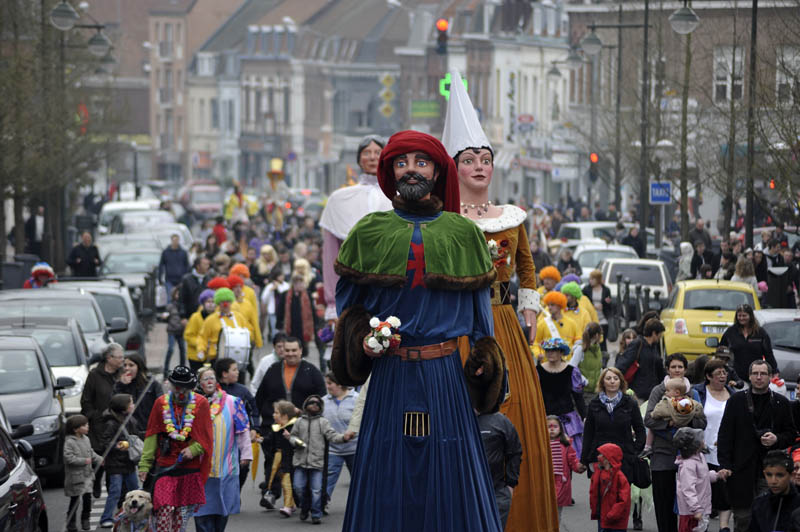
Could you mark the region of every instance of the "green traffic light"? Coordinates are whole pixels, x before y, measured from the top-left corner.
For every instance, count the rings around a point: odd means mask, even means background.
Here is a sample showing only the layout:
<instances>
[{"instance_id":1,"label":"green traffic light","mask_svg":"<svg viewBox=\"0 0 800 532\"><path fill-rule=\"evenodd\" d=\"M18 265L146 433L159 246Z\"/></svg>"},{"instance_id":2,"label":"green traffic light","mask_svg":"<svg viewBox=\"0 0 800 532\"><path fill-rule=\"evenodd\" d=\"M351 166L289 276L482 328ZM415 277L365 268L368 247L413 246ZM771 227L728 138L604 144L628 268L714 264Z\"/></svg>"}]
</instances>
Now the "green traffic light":
<instances>
[{"instance_id":1,"label":"green traffic light","mask_svg":"<svg viewBox=\"0 0 800 532\"><path fill-rule=\"evenodd\" d=\"M445 97L446 100L449 100L451 79L451 75L448 71L445 76L445 77L439 80L439 91L441 95ZM466 78L462 78L463 85L468 91L468 83Z\"/></svg>"}]
</instances>

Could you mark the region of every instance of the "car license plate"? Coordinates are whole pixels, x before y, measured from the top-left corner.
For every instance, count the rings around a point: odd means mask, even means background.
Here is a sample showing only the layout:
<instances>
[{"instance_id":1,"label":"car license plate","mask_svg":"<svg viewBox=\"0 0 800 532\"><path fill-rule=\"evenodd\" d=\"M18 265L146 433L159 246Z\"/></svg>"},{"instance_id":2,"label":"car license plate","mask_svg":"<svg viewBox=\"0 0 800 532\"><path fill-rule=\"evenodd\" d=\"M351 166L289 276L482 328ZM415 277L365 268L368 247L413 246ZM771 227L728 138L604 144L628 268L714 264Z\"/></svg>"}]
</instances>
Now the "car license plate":
<instances>
[{"instance_id":1,"label":"car license plate","mask_svg":"<svg viewBox=\"0 0 800 532\"><path fill-rule=\"evenodd\" d=\"M704 326L703 325L702 330L704 334L723 334L727 328L724 327L708 326Z\"/></svg>"}]
</instances>

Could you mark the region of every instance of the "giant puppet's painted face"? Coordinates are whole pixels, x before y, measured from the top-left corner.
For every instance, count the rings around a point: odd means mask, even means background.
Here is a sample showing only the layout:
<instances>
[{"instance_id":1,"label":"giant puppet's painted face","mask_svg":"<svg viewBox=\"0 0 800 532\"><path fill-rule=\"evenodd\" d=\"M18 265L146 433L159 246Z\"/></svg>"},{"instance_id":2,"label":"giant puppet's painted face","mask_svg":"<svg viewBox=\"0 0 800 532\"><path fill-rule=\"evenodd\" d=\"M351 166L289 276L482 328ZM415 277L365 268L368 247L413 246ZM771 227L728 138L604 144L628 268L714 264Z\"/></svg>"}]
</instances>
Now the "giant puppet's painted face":
<instances>
[{"instance_id":1,"label":"giant puppet's painted face","mask_svg":"<svg viewBox=\"0 0 800 532\"><path fill-rule=\"evenodd\" d=\"M382 147L373 141L360 151L358 159L358 163L364 174L376 175L380 158Z\"/></svg>"},{"instance_id":2,"label":"giant puppet's painted face","mask_svg":"<svg viewBox=\"0 0 800 532\"><path fill-rule=\"evenodd\" d=\"M468 189L478 191L482 191L489 188L493 175L493 156L491 150L484 148L477 149L467 148L457 155L456 162L458 173L459 185Z\"/></svg>"},{"instance_id":3,"label":"giant puppet's painted face","mask_svg":"<svg viewBox=\"0 0 800 532\"><path fill-rule=\"evenodd\" d=\"M393 162L394 175L396 180L396 188L401 197L406 200L415 201L428 198L433 190L438 176L438 171L431 157L424 152L416 151L397 156Z\"/></svg>"}]
</instances>

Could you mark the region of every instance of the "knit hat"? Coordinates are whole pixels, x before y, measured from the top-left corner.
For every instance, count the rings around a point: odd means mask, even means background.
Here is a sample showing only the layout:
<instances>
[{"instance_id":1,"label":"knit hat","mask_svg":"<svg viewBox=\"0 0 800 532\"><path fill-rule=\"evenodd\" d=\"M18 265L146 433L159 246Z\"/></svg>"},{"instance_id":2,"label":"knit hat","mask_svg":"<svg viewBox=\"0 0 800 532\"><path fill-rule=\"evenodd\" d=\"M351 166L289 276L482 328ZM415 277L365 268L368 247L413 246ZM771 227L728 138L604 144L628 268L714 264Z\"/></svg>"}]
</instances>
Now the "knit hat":
<instances>
[{"instance_id":1,"label":"knit hat","mask_svg":"<svg viewBox=\"0 0 800 532\"><path fill-rule=\"evenodd\" d=\"M687 458L694 455L703 448L704 440L704 431L701 429L697 429L689 427L680 427L675 433L673 437L673 442L680 452L683 457Z\"/></svg>"},{"instance_id":2,"label":"knit hat","mask_svg":"<svg viewBox=\"0 0 800 532\"><path fill-rule=\"evenodd\" d=\"M544 279L548 278L558 282L561 280L561 274L558 269L553 266L545 266L539 273L540 279Z\"/></svg>"},{"instance_id":3,"label":"knit hat","mask_svg":"<svg viewBox=\"0 0 800 532\"><path fill-rule=\"evenodd\" d=\"M209 289L216 290L224 288L230 288L230 284L226 278L222 277L215 277L209 281L207 286Z\"/></svg>"},{"instance_id":4,"label":"knit hat","mask_svg":"<svg viewBox=\"0 0 800 532\"><path fill-rule=\"evenodd\" d=\"M563 275L562 282L566 283L573 282L574 282L580 285L581 281L580 277L573 273L571 273L564 276Z\"/></svg>"},{"instance_id":5,"label":"knit hat","mask_svg":"<svg viewBox=\"0 0 800 532\"><path fill-rule=\"evenodd\" d=\"M200 304L202 305L206 301L210 299L213 299L214 295L214 290L210 289L204 289L200 294L198 299Z\"/></svg>"},{"instance_id":6,"label":"knit hat","mask_svg":"<svg viewBox=\"0 0 800 532\"><path fill-rule=\"evenodd\" d=\"M241 286L244 284L244 280L240 276L235 274L232 274L227 277L227 281L231 289L232 288L237 286Z\"/></svg>"},{"instance_id":7,"label":"knit hat","mask_svg":"<svg viewBox=\"0 0 800 532\"><path fill-rule=\"evenodd\" d=\"M232 274L234 274L243 278L250 278L250 273L249 269L246 265L241 263L238 263L231 267L230 272Z\"/></svg>"},{"instance_id":8,"label":"knit hat","mask_svg":"<svg viewBox=\"0 0 800 532\"><path fill-rule=\"evenodd\" d=\"M561 351L565 355L569 353L571 349L567 343L562 339L557 337L548 339L541 343L541 348L545 351Z\"/></svg>"},{"instance_id":9,"label":"knit hat","mask_svg":"<svg viewBox=\"0 0 800 532\"><path fill-rule=\"evenodd\" d=\"M51 266L46 262L37 262L31 270L31 276L34 277L45 276L51 278L55 276L54 272Z\"/></svg>"},{"instance_id":10,"label":"knit hat","mask_svg":"<svg viewBox=\"0 0 800 532\"><path fill-rule=\"evenodd\" d=\"M235 301L235 296L232 290L228 288L219 288L214 295L214 304L218 305L223 302L231 302L231 303Z\"/></svg>"},{"instance_id":11,"label":"knit hat","mask_svg":"<svg viewBox=\"0 0 800 532\"><path fill-rule=\"evenodd\" d=\"M563 285L560 290L563 294L571 296L578 300L582 297L581 287L574 281L570 281Z\"/></svg>"},{"instance_id":12,"label":"knit hat","mask_svg":"<svg viewBox=\"0 0 800 532\"><path fill-rule=\"evenodd\" d=\"M554 304L559 305L563 310L567 305L567 300L565 295L559 292L551 291L544 296L543 301L545 305Z\"/></svg>"}]
</instances>

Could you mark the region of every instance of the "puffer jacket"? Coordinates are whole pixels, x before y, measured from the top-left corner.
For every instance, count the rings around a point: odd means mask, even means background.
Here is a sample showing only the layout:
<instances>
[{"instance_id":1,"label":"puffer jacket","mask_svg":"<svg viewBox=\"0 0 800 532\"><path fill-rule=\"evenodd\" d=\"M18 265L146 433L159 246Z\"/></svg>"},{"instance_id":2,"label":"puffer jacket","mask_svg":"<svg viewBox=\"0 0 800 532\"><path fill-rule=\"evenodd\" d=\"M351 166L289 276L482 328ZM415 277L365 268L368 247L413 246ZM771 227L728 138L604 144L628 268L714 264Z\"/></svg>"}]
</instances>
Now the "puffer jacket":
<instances>
[{"instance_id":1,"label":"puffer jacket","mask_svg":"<svg viewBox=\"0 0 800 532\"><path fill-rule=\"evenodd\" d=\"M601 529L611 529L626 530L631 506L630 485L621 470L622 452L618 445L611 443L600 445L597 451L607 458L612 467L608 470L597 468L591 480L590 493L591 520L599 520Z\"/></svg>"},{"instance_id":2,"label":"puffer jacket","mask_svg":"<svg viewBox=\"0 0 800 532\"><path fill-rule=\"evenodd\" d=\"M101 457L93 451L90 440L87 436L79 437L70 434L65 437L63 453L65 468L64 487L65 495L71 497L91 493L94 480L93 467L101 461ZM90 463L86 463L87 458L91 459Z\"/></svg>"},{"instance_id":3,"label":"puffer jacket","mask_svg":"<svg viewBox=\"0 0 800 532\"><path fill-rule=\"evenodd\" d=\"M675 462L678 466L677 483L677 503L679 515L693 515L699 513L706 515L712 514L712 494L711 483L717 481L717 472L709 470L704 454L699 452L687 458L678 456Z\"/></svg>"},{"instance_id":4,"label":"puffer jacket","mask_svg":"<svg viewBox=\"0 0 800 532\"><path fill-rule=\"evenodd\" d=\"M111 449L106 457L104 464L105 469L108 474L126 474L135 472L137 463L130 460L128 450L121 450L116 447L117 443L121 441L129 441L123 432L115 439L114 438L122 422L109 410L104 411L101 440L103 448L111 447ZM138 435L138 431L135 419L132 417L127 423L125 428L129 435Z\"/></svg>"},{"instance_id":5,"label":"puffer jacket","mask_svg":"<svg viewBox=\"0 0 800 532\"><path fill-rule=\"evenodd\" d=\"M326 451L326 441L332 443L344 443L344 435L336 432L327 419L322 416L322 409L324 409L324 403L318 395L311 395L303 403L304 414L295 424L291 432L290 441L295 447L292 463L294 467L319 470L323 470ZM319 400L322 408L319 414L311 416L306 411L307 403L314 398Z\"/></svg>"}]
</instances>

